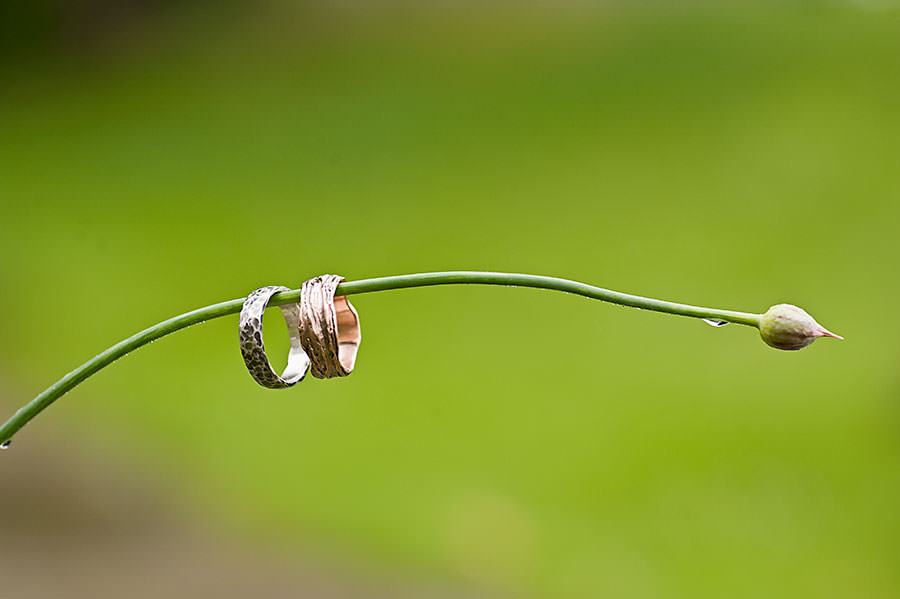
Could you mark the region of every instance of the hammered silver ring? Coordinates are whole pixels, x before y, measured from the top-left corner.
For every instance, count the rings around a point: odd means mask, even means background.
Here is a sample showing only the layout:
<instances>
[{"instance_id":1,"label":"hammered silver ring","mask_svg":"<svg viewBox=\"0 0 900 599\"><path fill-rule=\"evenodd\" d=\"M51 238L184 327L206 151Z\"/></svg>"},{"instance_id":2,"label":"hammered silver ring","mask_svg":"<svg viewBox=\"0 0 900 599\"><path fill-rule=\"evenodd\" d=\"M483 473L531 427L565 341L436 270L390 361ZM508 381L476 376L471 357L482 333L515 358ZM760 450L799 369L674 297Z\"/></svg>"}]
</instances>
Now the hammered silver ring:
<instances>
[{"instance_id":1,"label":"hammered silver ring","mask_svg":"<svg viewBox=\"0 0 900 599\"><path fill-rule=\"evenodd\" d=\"M278 389L291 387L303 379L309 369L310 361L302 346L299 327L300 317L300 309L297 303L280 306L289 332L290 348L286 367L280 377L273 369L267 357L262 332L262 316L271 297L280 291L289 291L289 288L282 286L266 286L251 292L244 301L239 320L239 335L240 347L243 359L253 379L263 387Z\"/></svg>"}]
</instances>

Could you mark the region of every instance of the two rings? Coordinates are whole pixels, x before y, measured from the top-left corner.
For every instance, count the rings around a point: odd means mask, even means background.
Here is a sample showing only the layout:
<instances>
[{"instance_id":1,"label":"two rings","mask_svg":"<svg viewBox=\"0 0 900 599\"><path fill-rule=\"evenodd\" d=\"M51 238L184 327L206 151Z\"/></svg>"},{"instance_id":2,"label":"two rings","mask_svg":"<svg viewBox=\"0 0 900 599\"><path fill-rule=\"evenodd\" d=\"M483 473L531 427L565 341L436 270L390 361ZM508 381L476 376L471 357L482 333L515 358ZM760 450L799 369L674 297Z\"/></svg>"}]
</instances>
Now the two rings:
<instances>
[{"instance_id":1,"label":"two rings","mask_svg":"<svg viewBox=\"0 0 900 599\"><path fill-rule=\"evenodd\" d=\"M289 331L290 347L287 364L281 375L276 374L268 359L262 335L262 316L270 299L277 293L290 290L282 286L266 286L252 292L244 301L239 320L239 341L243 359L253 379L264 387L276 389L291 387L303 379L309 370L317 378L347 377L353 370L361 338L361 334L358 314L345 296L335 297L335 291L344 278L337 275L323 275L303 282L299 303L280 306Z\"/></svg>"}]
</instances>

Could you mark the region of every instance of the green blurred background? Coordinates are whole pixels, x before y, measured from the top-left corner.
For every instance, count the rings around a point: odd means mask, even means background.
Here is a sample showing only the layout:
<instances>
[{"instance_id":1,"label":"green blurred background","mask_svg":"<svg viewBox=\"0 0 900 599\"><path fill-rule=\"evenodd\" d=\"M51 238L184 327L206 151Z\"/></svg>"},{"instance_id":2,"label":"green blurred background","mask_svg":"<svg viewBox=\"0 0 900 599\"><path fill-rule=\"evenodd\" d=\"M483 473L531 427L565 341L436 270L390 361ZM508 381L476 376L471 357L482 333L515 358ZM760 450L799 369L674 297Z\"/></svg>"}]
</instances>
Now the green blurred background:
<instances>
[{"instance_id":1,"label":"green blurred background","mask_svg":"<svg viewBox=\"0 0 900 599\"><path fill-rule=\"evenodd\" d=\"M129 356L66 396L20 433L0 461L0 573L9 596L241 596L590 597L895 597L900 595L900 371L895 317L900 246L900 13L893 3L831 2L700 4L468 3L464 4L131 2L27 3L6 8L0 95L0 292L0 403L5 417L71 368L134 331L188 309L331 271L351 279L442 269L479 269L549 274L672 300L755 312L784 300L804 307L847 341L822 341L799 353L772 351L750 329L630 310L551 292L508 288L443 287L356 296L365 337L354 376L272 392L257 387L241 365L233 316L184 331ZM288 343L277 313L266 315L268 347L279 357Z\"/></svg>"}]
</instances>

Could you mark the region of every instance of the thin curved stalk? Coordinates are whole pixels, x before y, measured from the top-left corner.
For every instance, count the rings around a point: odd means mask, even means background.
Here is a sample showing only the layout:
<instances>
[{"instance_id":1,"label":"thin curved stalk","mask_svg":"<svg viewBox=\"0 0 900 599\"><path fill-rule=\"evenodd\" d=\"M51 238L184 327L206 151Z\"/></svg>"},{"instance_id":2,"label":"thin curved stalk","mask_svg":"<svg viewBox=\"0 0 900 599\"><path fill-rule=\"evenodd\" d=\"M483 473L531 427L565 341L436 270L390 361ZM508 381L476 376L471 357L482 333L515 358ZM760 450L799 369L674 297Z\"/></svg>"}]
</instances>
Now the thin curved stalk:
<instances>
[{"instance_id":1,"label":"thin curved stalk","mask_svg":"<svg viewBox=\"0 0 900 599\"><path fill-rule=\"evenodd\" d=\"M392 276L344 282L337 287L337 295L350 295L387 290L449 284L479 284L530 287L560 291L627 306L684 316L722 321L758 327L762 315L688 305L617 292L574 281L559 278L524 274L463 271L451 271ZM121 357L151 342L182 329L212 319L240 312L244 299L240 298L204 307L176 316L152 326L112 346L64 376L17 411L0 429L0 445L7 445L15 433L53 402L91 376ZM301 293L299 289L277 293L270 301L269 306L283 305L298 301Z\"/></svg>"}]
</instances>

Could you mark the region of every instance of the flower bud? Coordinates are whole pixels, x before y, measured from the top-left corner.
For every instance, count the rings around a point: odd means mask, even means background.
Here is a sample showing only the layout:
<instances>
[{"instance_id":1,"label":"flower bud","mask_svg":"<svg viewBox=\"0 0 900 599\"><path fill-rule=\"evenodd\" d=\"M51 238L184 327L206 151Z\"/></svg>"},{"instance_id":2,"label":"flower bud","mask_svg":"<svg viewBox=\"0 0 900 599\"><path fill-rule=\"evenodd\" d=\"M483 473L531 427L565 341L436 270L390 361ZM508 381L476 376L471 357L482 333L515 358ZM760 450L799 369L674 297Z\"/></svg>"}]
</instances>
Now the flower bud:
<instances>
[{"instance_id":1,"label":"flower bud","mask_svg":"<svg viewBox=\"0 0 900 599\"><path fill-rule=\"evenodd\" d=\"M771 347L784 350L799 350L811 344L816 338L825 336L840 339L844 338L829 331L820 325L804 310L796 306L788 304L779 304L772 307L762 315L759 327L762 339Z\"/></svg>"}]
</instances>

